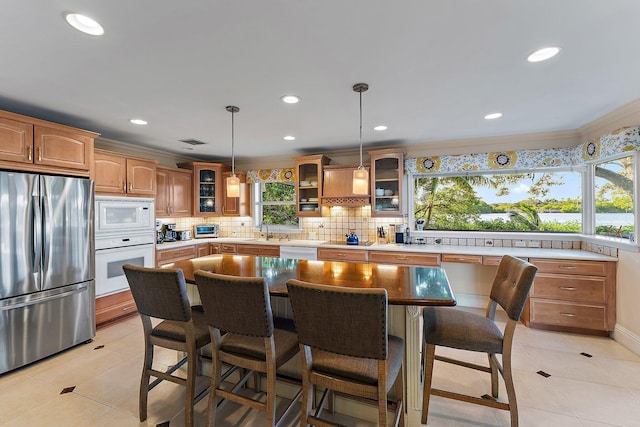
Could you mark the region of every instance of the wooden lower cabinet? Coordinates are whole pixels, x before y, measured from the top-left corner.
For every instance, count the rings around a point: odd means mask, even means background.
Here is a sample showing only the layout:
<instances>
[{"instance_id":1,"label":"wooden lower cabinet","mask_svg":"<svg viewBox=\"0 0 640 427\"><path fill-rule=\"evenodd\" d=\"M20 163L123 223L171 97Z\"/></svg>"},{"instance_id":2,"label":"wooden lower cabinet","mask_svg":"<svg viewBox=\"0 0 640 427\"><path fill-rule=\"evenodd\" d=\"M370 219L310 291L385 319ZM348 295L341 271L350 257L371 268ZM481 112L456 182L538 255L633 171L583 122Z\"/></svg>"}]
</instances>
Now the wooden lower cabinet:
<instances>
[{"instance_id":1,"label":"wooden lower cabinet","mask_svg":"<svg viewBox=\"0 0 640 427\"><path fill-rule=\"evenodd\" d=\"M211 245L207 243L202 243L204 244L199 244L195 245L196 251L196 257L200 257L207 256L211 254Z\"/></svg>"},{"instance_id":2,"label":"wooden lower cabinet","mask_svg":"<svg viewBox=\"0 0 640 427\"><path fill-rule=\"evenodd\" d=\"M130 290L127 290L98 298L96 300L96 326L99 327L124 317L133 315L137 313L137 309Z\"/></svg>"},{"instance_id":3,"label":"wooden lower cabinet","mask_svg":"<svg viewBox=\"0 0 640 427\"><path fill-rule=\"evenodd\" d=\"M318 248L318 260L341 261L368 262L369 258L369 251L363 250L351 250L349 249L345 250L324 248Z\"/></svg>"},{"instance_id":4,"label":"wooden lower cabinet","mask_svg":"<svg viewBox=\"0 0 640 427\"><path fill-rule=\"evenodd\" d=\"M440 266L440 254L430 254L405 252L385 251L369 251L369 262L375 263L414 266Z\"/></svg>"},{"instance_id":5,"label":"wooden lower cabinet","mask_svg":"<svg viewBox=\"0 0 640 427\"><path fill-rule=\"evenodd\" d=\"M522 318L526 325L536 328L599 334L606 334L614 329L616 318L616 263L612 261L591 261L540 259L532 258L528 261L537 266L538 270Z\"/></svg>"},{"instance_id":6,"label":"wooden lower cabinet","mask_svg":"<svg viewBox=\"0 0 640 427\"><path fill-rule=\"evenodd\" d=\"M236 253L240 255L252 255L256 256L279 257L280 255L280 249L279 245L256 245L238 244L236 249Z\"/></svg>"},{"instance_id":7,"label":"wooden lower cabinet","mask_svg":"<svg viewBox=\"0 0 640 427\"><path fill-rule=\"evenodd\" d=\"M158 267L175 262L182 260L196 258L196 244L187 246L171 249L164 249L156 251L156 266Z\"/></svg>"},{"instance_id":8,"label":"wooden lower cabinet","mask_svg":"<svg viewBox=\"0 0 640 427\"><path fill-rule=\"evenodd\" d=\"M470 255L448 254L441 254L441 262L463 263L478 264L482 264L483 257L480 255Z\"/></svg>"},{"instance_id":9,"label":"wooden lower cabinet","mask_svg":"<svg viewBox=\"0 0 640 427\"><path fill-rule=\"evenodd\" d=\"M237 252L237 245L235 244L230 244L224 243L219 245L220 248L218 253L225 254L236 254Z\"/></svg>"}]
</instances>

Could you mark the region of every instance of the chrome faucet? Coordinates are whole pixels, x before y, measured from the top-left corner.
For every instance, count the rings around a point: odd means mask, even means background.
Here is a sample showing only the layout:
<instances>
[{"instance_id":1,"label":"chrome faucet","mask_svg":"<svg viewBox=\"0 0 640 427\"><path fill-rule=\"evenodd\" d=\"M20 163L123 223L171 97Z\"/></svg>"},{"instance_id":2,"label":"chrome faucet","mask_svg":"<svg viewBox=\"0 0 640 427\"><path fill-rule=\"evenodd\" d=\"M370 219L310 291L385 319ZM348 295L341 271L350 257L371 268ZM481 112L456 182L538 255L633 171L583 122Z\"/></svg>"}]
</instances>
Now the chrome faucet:
<instances>
[{"instance_id":1,"label":"chrome faucet","mask_svg":"<svg viewBox=\"0 0 640 427\"><path fill-rule=\"evenodd\" d=\"M272 236L269 234L268 223L263 221L260 226L260 232L262 232L262 228L264 224L264 226L266 231L265 237L265 241L266 239L268 241Z\"/></svg>"}]
</instances>

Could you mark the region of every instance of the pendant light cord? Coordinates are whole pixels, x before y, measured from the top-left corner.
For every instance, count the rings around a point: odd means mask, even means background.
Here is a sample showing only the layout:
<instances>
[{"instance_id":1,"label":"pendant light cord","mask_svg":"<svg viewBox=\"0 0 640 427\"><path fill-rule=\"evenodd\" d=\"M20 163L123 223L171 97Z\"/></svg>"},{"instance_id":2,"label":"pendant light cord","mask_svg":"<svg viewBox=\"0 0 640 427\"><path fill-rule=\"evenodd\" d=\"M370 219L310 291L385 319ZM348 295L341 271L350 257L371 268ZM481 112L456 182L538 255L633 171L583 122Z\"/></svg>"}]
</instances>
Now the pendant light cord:
<instances>
[{"instance_id":1,"label":"pendant light cord","mask_svg":"<svg viewBox=\"0 0 640 427\"><path fill-rule=\"evenodd\" d=\"M235 166L234 147L234 117L235 113L236 112L232 111L232 127L231 131L232 143L232 176L235 176Z\"/></svg>"},{"instance_id":2,"label":"pendant light cord","mask_svg":"<svg viewBox=\"0 0 640 427\"><path fill-rule=\"evenodd\" d=\"M359 92L360 112L360 125L359 130L360 150L360 164L359 168L361 169L363 168L362 137L362 92Z\"/></svg>"}]
</instances>

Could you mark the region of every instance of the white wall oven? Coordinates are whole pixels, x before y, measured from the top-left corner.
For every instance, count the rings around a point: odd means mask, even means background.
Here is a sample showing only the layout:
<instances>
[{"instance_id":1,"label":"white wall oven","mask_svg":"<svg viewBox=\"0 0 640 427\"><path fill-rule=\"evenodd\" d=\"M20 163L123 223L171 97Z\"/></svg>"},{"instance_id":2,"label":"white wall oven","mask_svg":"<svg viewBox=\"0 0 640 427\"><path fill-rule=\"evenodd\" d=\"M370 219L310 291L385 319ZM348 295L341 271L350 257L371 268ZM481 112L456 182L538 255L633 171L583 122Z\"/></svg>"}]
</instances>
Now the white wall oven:
<instances>
[{"instance_id":1,"label":"white wall oven","mask_svg":"<svg viewBox=\"0 0 640 427\"><path fill-rule=\"evenodd\" d=\"M129 288L127 280L122 269L123 264L130 264L152 268L155 264L155 237L154 200L144 198L105 197L97 196L96 201L95 263L96 277L96 296L98 297L120 292Z\"/></svg>"}]
</instances>

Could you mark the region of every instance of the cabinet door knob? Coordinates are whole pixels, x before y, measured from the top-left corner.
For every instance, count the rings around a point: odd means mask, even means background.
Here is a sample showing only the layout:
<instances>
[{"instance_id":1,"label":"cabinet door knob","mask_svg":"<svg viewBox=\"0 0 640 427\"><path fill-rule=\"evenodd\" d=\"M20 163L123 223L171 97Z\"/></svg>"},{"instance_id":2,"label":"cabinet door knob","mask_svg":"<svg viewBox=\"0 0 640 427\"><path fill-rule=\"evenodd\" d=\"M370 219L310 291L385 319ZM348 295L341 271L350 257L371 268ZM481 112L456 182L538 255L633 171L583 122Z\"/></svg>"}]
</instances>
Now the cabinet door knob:
<instances>
[{"instance_id":1,"label":"cabinet door knob","mask_svg":"<svg viewBox=\"0 0 640 427\"><path fill-rule=\"evenodd\" d=\"M32 161L32 148L31 146L27 146L27 151L28 161Z\"/></svg>"},{"instance_id":2,"label":"cabinet door knob","mask_svg":"<svg viewBox=\"0 0 640 427\"><path fill-rule=\"evenodd\" d=\"M37 147L36 150L37 155L38 159L38 162L41 162L42 160L41 151L40 147Z\"/></svg>"}]
</instances>

